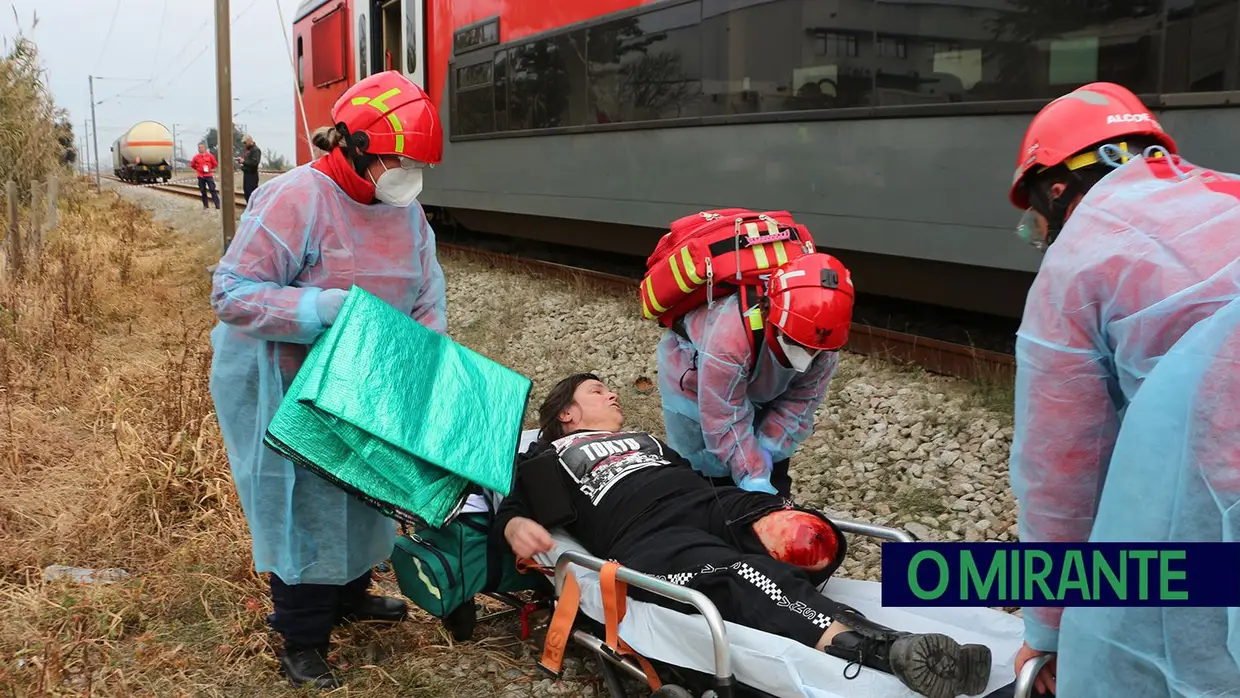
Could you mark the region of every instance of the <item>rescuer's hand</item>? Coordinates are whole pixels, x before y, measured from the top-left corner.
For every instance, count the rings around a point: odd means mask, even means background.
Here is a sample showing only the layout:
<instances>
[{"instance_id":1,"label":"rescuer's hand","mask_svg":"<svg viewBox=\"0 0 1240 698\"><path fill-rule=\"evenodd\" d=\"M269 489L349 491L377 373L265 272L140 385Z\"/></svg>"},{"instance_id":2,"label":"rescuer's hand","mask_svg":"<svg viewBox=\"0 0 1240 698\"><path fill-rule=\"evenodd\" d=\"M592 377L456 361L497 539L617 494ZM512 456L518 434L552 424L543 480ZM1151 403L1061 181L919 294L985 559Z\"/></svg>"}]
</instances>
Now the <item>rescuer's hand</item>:
<instances>
[{"instance_id":1,"label":"rescuer's hand","mask_svg":"<svg viewBox=\"0 0 1240 698\"><path fill-rule=\"evenodd\" d=\"M1017 676L1026 662L1043 654L1052 654L1052 658L1044 667L1035 679L1034 687L1038 692L1054 694L1056 687L1056 667L1057 661L1053 654L1032 649L1027 643L1023 643L1015 657L1014 666Z\"/></svg>"}]
</instances>

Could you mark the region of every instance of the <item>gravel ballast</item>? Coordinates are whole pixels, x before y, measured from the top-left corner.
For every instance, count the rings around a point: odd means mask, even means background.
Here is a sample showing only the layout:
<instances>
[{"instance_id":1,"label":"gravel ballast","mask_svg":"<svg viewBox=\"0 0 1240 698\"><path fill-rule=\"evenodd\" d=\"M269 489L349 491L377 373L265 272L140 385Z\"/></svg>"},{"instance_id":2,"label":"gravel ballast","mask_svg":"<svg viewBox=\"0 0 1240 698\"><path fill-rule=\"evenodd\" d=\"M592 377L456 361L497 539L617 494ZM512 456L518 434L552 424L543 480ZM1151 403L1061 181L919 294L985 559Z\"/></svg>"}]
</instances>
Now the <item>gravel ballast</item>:
<instances>
[{"instance_id":1,"label":"gravel ballast","mask_svg":"<svg viewBox=\"0 0 1240 698\"><path fill-rule=\"evenodd\" d=\"M1012 433L1010 389L981 386L846 352L816 418L816 430L792 458L793 494L800 502L851 519L906 528L922 539L930 541L1016 541L1016 507L1008 482L1007 459ZM641 316L636 292L620 297L585 280L537 276L526 269L451 251L439 252L447 283L448 329L454 339L531 378L534 384L525 426L535 426L537 404L556 381L574 371L596 371L619 395L630 425L663 435L657 385L655 350L662 329ZM152 210L157 219L181 230L218 236L219 218L214 210L204 215L197 200L105 182L104 188L122 189L123 195ZM877 580L880 574L879 544L866 539L852 539L850 555L837 573L850 578ZM499 688L503 695L595 695L597 684L589 683L567 692L565 685L542 681L531 659L521 670L532 693L515 693ZM510 666L494 673L501 686Z\"/></svg>"}]
</instances>

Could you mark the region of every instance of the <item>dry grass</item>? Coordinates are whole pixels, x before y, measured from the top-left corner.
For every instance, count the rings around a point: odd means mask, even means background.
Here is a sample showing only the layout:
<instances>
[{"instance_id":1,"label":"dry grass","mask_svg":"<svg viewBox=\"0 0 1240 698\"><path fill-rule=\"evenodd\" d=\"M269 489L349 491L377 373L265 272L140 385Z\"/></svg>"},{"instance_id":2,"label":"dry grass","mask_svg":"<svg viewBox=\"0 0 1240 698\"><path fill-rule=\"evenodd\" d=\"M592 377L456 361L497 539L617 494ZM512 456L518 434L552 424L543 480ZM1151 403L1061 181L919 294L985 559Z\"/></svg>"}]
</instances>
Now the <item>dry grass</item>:
<instances>
[{"instance_id":1,"label":"dry grass","mask_svg":"<svg viewBox=\"0 0 1240 698\"><path fill-rule=\"evenodd\" d=\"M271 611L266 581L253 573L248 532L232 484L209 393L211 308L205 266L215 260L215 238L191 239L153 221L149 213L111 194L97 194L54 164L52 171L66 180L59 203L60 219L38 264L0 281L0 509L0 696L257 696L300 695L280 679L265 617ZM351 628L338 631L334 662L348 682L340 695L493 695L469 681L448 685L434 668L462 657L436 623L415 611L416 620L393 629ZM19 38L0 61L0 180L24 182L45 179L60 153L52 124L56 113L40 80L35 47ZM53 564L128 570L129 576L111 585L44 581L43 570ZM512 661L482 627L469 655L476 661ZM380 582L393 589L391 575Z\"/></svg>"},{"instance_id":2,"label":"dry grass","mask_svg":"<svg viewBox=\"0 0 1240 698\"><path fill-rule=\"evenodd\" d=\"M231 481L208 391L211 315L204 266L212 261L214 239L189 240L152 221L148 213L112 195L86 194L82 186L67 203L44 270L22 281L0 283L0 479L0 616L0 695L298 695L275 675L276 655L264 620L271 607L265 581L253 573L247 531ZM440 663L457 664L448 640L434 622L424 620L382 630L361 627L339 630L336 664L345 669L350 695L467 695L487 692L469 683L447 686L437 676ZM131 576L115 584L44 583L41 570L52 564L127 570ZM470 646L471 657L511 662L497 639Z\"/></svg>"}]
</instances>

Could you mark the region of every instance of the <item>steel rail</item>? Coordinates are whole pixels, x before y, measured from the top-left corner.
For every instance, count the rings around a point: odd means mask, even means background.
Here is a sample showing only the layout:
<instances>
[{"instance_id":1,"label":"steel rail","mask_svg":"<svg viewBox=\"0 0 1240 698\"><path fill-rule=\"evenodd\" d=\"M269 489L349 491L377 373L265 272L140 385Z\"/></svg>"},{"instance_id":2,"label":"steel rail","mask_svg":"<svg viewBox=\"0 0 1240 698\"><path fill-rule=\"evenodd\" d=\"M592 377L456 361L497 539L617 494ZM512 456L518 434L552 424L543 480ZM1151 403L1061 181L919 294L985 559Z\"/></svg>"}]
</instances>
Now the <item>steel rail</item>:
<instances>
[{"instance_id":1,"label":"steel rail","mask_svg":"<svg viewBox=\"0 0 1240 698\"><path fill-rule=\"evenodd\" d=\"M854 322L851 326L849 340L844 349L851 352L884 359L889 361L915 364L929 371L964 379L988 382L1011 382L1015 375L1015 358L1011 355ZM533 258L479 249L456 243L439 243L438 248L460 251L476 257L515 263L577 278L592 280L632 292L639 281L632 278Z\"/></svg>"}]
</instances>

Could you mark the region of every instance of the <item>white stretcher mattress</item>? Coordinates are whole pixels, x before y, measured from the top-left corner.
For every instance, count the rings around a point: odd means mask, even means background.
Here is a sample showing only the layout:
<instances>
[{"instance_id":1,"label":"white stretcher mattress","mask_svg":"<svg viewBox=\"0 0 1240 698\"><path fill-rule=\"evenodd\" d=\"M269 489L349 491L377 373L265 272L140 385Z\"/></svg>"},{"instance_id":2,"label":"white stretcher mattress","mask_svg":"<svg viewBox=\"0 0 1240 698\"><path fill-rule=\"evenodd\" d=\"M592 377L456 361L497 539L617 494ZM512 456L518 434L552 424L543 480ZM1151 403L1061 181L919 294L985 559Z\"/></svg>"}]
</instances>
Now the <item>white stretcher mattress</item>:
<instances>
[{"instance_id":1,"label":"white stretcher mattress","mask_svg":"<svg viewBox=\"0 0 1240 698\"><path fill-rule=\"evenodd\" d=\"M733 672L739 682L778 697L807 696L811 698L914 698L918 696L894 677L865 667L851 681L843 676L847 662L791 640L726 621ZM986 608L886 608L881 605L881 584L835 577L828 582L824 593L836 601L852 606L876 622L903 631L944 633L962 644L975 642L990 647L993 655L991 678L984 695L1014 681L1013 659L1023 639L1023 622L1013 615ZM714 675L713 648L705 620L697 614L690 615L630 598L618 634L637 652L654 660ZM598 573L570 564L581 591L580 611L601 624L604 620ZM553 551L536 556L539 563L552 566L567 549L590 554L561 530L551 532L556 545ZM522 434L522 452L537 435L532 429Z\"/></svg>"}]
</instances>

